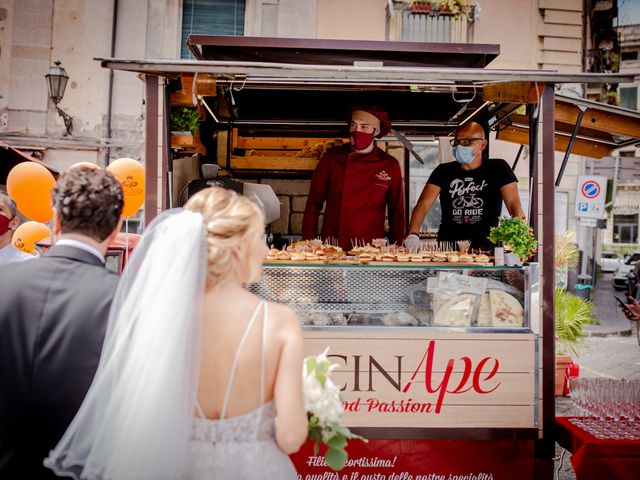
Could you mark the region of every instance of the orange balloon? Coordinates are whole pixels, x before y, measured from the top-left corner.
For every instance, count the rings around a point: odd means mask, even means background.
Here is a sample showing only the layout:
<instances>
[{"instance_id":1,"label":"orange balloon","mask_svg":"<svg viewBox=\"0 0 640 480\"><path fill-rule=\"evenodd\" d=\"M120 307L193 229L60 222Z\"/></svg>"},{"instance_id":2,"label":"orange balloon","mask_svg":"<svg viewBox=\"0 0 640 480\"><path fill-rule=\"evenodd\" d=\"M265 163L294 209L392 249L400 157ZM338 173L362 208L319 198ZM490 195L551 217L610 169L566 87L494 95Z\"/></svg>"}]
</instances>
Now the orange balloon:
<instances>
[{"instance_id":1,"label":"orange balloon","mask_svg":"<svg viewBox=\"0 0 640 480\"><path fill-rule=\"evenodd\" d=\"M92 163L84 161L73 164L66 170L68 171L77 168L83 168L81 167L89 168L95 170L100 170L99 166L93 163Z\"/></svg>"},{"instance_id":2,"label":"orange balloon","mask_svg":"<svg viewBox=\"0 0 640 480\"><path fill-rule=\"evenodd\" d=\"M33 221L28 221L19 226L15 231L12 238L12 242L15 248L27 253L32 253L35 248L35 242L36 242L52 235L51 230L45 225L41 223Z\"/></svg>"},{"instance_id":3,"label":"orange balloon","mask_svg":"<svg viewBox=\"0 0 640 480\"><path fill-rule=\"evenodd\" d=\"M109 165L106 170L113 174L121 184L124 194L124 205L122 215L127 217L135 214L144 203L144 168L138 161L128 158L120 158Z\"/></svg>"},{"instance_id":4,"label":"orange balloon","mask_svg":"<svg viewBox=\"0 0 640 480\"><path fill-rule=\"evenodd\" d=\"M55 185L55 180L53 176L46 168L39 164L32 162L23 162L12 168L7 177L7 191L16 203L18 209L22 214L31 219L40 222L45 222L51 219L53 215L51 200L51 191Z\"/></svg>"}]
</instances>

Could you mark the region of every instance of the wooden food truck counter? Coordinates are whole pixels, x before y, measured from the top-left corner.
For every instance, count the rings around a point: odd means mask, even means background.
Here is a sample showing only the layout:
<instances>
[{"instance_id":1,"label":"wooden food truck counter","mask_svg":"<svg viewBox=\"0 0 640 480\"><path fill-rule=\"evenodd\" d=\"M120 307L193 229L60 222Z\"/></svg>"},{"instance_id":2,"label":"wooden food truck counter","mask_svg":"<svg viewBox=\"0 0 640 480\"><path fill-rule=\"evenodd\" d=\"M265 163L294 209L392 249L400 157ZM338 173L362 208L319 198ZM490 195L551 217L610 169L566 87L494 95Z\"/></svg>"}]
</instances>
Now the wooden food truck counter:
<instances>
[{"instance_id":1,"label":"wooden food truck counter","mask_svg":"<svg viewBox=\"0 0 640 480\"><path fill-rule=\"evenodd\" d=\"M521 267L467 266L429 266L405 264L376 265L266 264L261 282L251 288L267 299L287 304L297 311L305 335L305 355L319 354L328 347L330 360L340 366L333 373L334 381L341 386L345 412L342 423L370 441L349 443L350 464L335 477L319 456L314 456L312 445L307 445L293 458L301 478L464 478L470 479L511 478L516 471L524 478L533 478L533 443L538 437L538 407L539 337L532 311L538 311L538 264Z\"/></svg>"}]
</instances>

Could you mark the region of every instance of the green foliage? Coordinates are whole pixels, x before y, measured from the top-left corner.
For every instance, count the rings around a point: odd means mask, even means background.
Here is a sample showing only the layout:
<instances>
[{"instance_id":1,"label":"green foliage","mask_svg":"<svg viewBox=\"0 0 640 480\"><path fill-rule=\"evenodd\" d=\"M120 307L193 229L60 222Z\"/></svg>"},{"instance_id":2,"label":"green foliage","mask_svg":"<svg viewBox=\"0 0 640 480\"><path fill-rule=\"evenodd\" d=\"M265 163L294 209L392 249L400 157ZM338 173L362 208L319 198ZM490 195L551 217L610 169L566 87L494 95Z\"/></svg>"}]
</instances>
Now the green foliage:
<instances>
[{"instance_id":1,"label":"green foliage","mask_svg":"<svg viewBox=\"0 0 640 480\"><path fill-rule=\"evenodd\" d=\"M525 220L519 217L502 217L497 227L492 227L488 238L494 243L501 243L508 247L519 257L521 261L526 261L536 251L537 245L533 232Z\"/></svg>"},{"instance_id":2,"label":"green foliage","mask_svg":"<svg viewBox=\"0 0 640 480\"><path fill-rule=\"evenodd\" d=\"M571 231L567 231L560 235L556 235L555 240L555 253L554 264L556 268L572 268L576 266L578 258L578 249L576 244L574 243L575 239L575 233Z\"/></svg>"},{"instance_id":3,"label":"green foliage","mask_svg":"<svg viewBox=\"0 0 640 480\"><path fill-rule=\"evenodd\" d=\"M309 422L308 433L309 438L314 441L314 455L318 455L320 448L320 444L324 443L327 447L324 457L327 463L331 469L338 471L345 467L348 457L346 449L348 444L347 440L352 439L367 441L366 439L358 435L352 433L348 428L337 425L334 426L334 433L329 439L325 441L323 435L323 428L318 419L315 415L309 413L308 418Z\"/></svg>"},{"instance_id":4,"label":"green foliage","mask_svg":"<svg viewBox=\"0 0 640 480\"><path fill-rule=\"evenodd\" d=\"M578 297L560 288L555 288L555 320L556 336L558 344L557 354L566 354L577 355L578 348L584 343L584 325L596 323L596 319L593 313L593 303Z\"/></svg>"},{"instance_id":5,"label":"green foliage","mask_svg":"<svg viewBox=\"0 0 640 480\"><path fill-rule=\"evenodd\" d=\"M336 471L341 470L345 466L348 459L348 456L344 448L332 448L330 447L325 454L325 459L330 468Z\"/></svg>"},{"instance_id":6,"label":"green foliage","mask_svg":"<svg viewBox=\"0 0 640 480\"><path fill-rule=\"evenodd\" d=\"M622 246L613 244L609 245L604 244L602 249L605 251L609 251L620 254L623 257L628 254L632 253L638 249L638 244L631 244Z\"/></svg>"},{"instance_id":7,"label":"green foliage","mask_svg":"<svg viewBox=\"0 0 640 480\"><path fill-rule=\"evenodd\" d=\"M346 464L348 457L346 450L348 439L358 439L366 442L366 439L352 433L348 428L340 426L339 421L327 426L323 425L319 417L308 410L308 435L310 439L314 441L314 455L318 455L320 448L320 444L325 444L327 449L324 455L325 460L330 468L336 471L341 470ZM305 371L304 375L313 375L325 389L330 385L337 389L330 379L331 364L326 357L326 351L322 355L316 356L309 356L305 358Z\"/></svg>"},{"instance_id":8,"label":"green foliage","mask_svg":"<svg viewBox=\"0 0 640 480\"><path fill-rule=\"evenodd\" d=\"M171 131L189 131L193 135L195 135L198 129L199 113L196 108L180 107L171 111Z\"/></svg>"},{"instance_id":9,"label":"green foliage","mask_svg":"<svg viewBox=\"0 0 640 480\"><path fill-rule=\"evenodd\" d=\"M429 4L432 9L439 10L447 10L452 13L458 15L463 11L466 2L463 0L404 0L404 4L405 3L411 6L415 3L422 4L420 3Z\"/></svg>"}]
</instances>

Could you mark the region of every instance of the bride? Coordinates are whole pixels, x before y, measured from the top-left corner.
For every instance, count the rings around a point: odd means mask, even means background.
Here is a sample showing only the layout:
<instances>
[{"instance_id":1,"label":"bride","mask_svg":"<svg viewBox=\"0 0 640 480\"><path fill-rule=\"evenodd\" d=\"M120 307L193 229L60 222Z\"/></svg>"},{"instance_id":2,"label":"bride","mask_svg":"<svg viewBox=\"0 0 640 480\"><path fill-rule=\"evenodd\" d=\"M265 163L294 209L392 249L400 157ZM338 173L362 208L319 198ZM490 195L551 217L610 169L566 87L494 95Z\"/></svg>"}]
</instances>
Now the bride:
<instances>
[{"instance_id":1,"label":"bride","mask_svg":"<svg viewBox=\"0 0 640 480\"><path fill-rule=\"evenodd\" d=\"M296 479L295 470L287 455L298 450L307 437L307 420L303 405L301 372L303 359L302 335L295 313L283 305L266 302L246 290L242 284L258 281L267 249L263 236L263 213L251 201L229 190L210 188L197 193L182 210L165 212L150 224L137 247L120 282L112 308L99 367L91 387L72 424L44 463L57 474L80 479L120 480L133 479Z\"/></svg>"}]
</instances>

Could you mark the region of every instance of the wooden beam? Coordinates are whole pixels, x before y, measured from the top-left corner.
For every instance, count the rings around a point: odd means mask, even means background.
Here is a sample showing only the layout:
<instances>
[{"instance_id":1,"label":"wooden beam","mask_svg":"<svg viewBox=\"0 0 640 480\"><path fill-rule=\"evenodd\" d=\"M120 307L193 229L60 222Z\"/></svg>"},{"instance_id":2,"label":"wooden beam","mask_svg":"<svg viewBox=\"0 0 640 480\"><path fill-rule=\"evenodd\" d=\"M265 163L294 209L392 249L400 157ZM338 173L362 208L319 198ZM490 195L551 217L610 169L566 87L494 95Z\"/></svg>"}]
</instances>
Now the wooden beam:
<instances>
[{"instance_id":1,"label":"wooden beam","mask_svg":"<svg viewBox=\"0 0 640 480\"><path fill-rule=\"evenodd\" d=\"M217 96L217 87L216 76L210 73L198 73L196 78L195 85L196 95L203 96Z\"/></svg>"},{"instance_id":2,"label":"wooden beam","mask_svg":"<svg viewBox=\"0 0 640 480\"><path fill-rule=\"evenodd\" d=\"M238 136L237 129L233 129L232 148L236 148L258 150L302 150L318 144L323 144L337 140L335 137L326 138L318 137L270 137ZM345 143L348 139L338 139Z\"/></svg>"},{"instance_id":3,"label":"wooden beam","mask_svg":"<svg viewBox=\"0 0 640 480\"><path fill-rule=\"evenodd\" d=\"M614 142L614 137L609 132L602 130L597 130L590 127L592 126L581 122L581 126L578 134L583 137L588 137L592 140L597 142L600 141L604 144ZM575 125L575 121L577 120L577 115L570 124L556 119L555 124L555 129L556 133L561 132L571 134ZM517 125L527 125L529 121L527 116L515 113L509 116L509 121Z\"/></svg>"},{"instance_id":4,"label":"wooden beam","mask_svg":"<svg viewBox=\"0 0 640 480\"><path fill-rule=\"evenodd\" d=\"M206 149L200 140L198 136L184 135L171 135L171 148L175 148L186 149L181 153L198 153L202 154L206 153Z\"/></svg>"},{"instance_id":5,"label":"wooden beam","mask_svg":"<svg viewBox=\"0 0 640 480\"><path fill-rule=\"evenodd\" d=\"M288 157L276 156L272 157L268 156L249 156L245 157L231 156L231 169L263 170L314 170L319 160L312 157Z\"/></svg>"},{"instance_id":6,"label":"wooden beam","mask_svg":"<svg viewBox=\"0 0 640 480\"><path fill-rule=\"evenodd\" d=\"M605 144L580 139L576 139L572 149L572 154L587 156L593 158L602 158L611 155L612 147ZM528 128L514 126L510 126L499 131L497 135L497 139L525 145L529 144ZM565 152L569 142L569 137L555 135L555 150Z\"/></svg>"},{"instance_id":7,"label":"wooden beam","mask_svg":"<svg viewBox=\"0 0 640 480\"><path fill-rule=\"evenodd\" d=\"M554 84L545 86L541 106L541 120L542 160L538 170L540 184L535 186L540 193L542 217L541 233L538 237L541 242L542 255L540 255L540 283L542 327L542 420L543 438L538 450L538 457L546 460L547 464L552 464L555 451L554 425L555 413L554 383L555 361L554 293L555 285L554 251L555 233L555 205L554 166L555 162L554 147L552 140L555 131L554 112Z\"/></svg>"},{"instance_id":8,"label":"wooden beam","mask_svg":"<svg viewBox=\"0 0 640 480\"><path fill-rule=\"evenodd\" d=\"M605 111L601 111L593 108L588 108L584 115L581 123L581 127L585 127L590 129L604 131L614 135L621 135L636 138L640 138L640 119L630 118L627 116ZM567 102L556 101L555 110L555 120L558 122L564 122L574 125L577 120L579 110L577 106Z\"/></svg>"},{"instance_id":9,"label":"wooden beam","mask_svg":"<svg viewBox=\"0 0 640 480\"><path fill-rule=\"evenodd\" d=\"M180 76L181 83L182 89L185 93L187 95L191 96L193 91L193 80L195 73L191 72L183 72Z\"/></svg>"},{"instance_id":10,"label":"wooden beam","mask_svg":"<svg viewBox=\"0 0 640 480\"><path fill-rule=\"evenodd\" d=\"M226 161L227 149L227 143L228 131L219 131L216 135L216 161L219 165L224 167Z\"/></svg>"},{"instance_id":11,"label":"wooden beam","mask_svg":"<svg viewBox=\"0 0 640 480\"><path fill-rule=\"evenodd\" d=\"M522 103L529 104L538 103L545 84L538 84L534 82L506 82L489 84L483 86L483 98L485 101L504 102Z\"/></svg>"}]
</instances>

